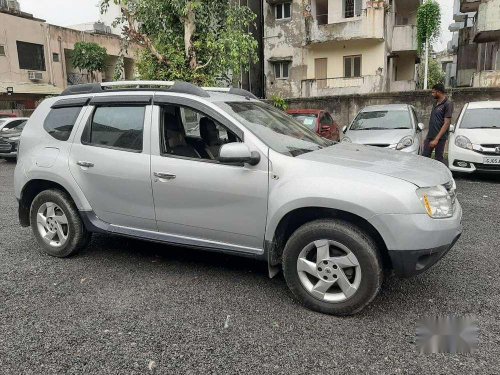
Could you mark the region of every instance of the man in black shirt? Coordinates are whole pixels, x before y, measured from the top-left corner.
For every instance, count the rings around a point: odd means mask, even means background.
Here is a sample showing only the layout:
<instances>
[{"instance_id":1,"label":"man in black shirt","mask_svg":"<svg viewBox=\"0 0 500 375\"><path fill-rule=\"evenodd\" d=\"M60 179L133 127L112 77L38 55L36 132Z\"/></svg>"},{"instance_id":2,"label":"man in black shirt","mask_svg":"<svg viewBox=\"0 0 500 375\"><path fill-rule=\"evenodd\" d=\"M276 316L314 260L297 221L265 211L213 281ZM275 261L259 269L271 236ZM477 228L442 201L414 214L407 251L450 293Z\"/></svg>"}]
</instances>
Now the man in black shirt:
<instances>
[{"instance_id":1,"label":"man in black shirt","mask_svg":"<svg viewBox=\"0 0 500 375\"><path fill-rule=\"evenodd\" d=\"M429 130L425 141L422 156L431 157L433 149L435 153L435 159L444 163L444 152L445 146L448 136L448 131L450 126L453 113L453 104L446 95L444 86L441 84L435 84L432 89L432 96L436 101L431 114L429 125Z\"/></svg>"}]
</instances>

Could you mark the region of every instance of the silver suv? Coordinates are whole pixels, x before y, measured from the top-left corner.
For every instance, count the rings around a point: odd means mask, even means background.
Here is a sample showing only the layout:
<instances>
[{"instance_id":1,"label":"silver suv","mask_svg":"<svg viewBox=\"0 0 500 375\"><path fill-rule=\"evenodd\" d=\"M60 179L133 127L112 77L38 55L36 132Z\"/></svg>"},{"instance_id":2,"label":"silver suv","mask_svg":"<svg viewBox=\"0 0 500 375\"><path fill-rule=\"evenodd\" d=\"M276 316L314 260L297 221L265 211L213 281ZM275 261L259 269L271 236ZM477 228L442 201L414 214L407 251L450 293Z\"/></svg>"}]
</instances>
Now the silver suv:
<instances>
[{"instance_id":1,"label":"silver suv","mask_svg":"<svg viewBox=\"0 0 500 375\"><path fill-rule=\"evenodd\" d=\"M449 250L461 234L461 207L455 196L455 183L449 170L440 162L394 151L346 143L336 143L323 139L284 113L258 100L249 93L238 89L203 89L186 83L144 82L75 85L58 97L45 100L32 115L22 134L15 177L15 188L21 226L30 226L42 250L53 257L68 257L88 245L92 233L109 233L182 246L230 253L267 261L271 277L282 267L287 284L299 301L313 310L336 315L347 315L360 311L378 294L385 270L406 277L424 272Z\"/></svg>"}]
</instances>

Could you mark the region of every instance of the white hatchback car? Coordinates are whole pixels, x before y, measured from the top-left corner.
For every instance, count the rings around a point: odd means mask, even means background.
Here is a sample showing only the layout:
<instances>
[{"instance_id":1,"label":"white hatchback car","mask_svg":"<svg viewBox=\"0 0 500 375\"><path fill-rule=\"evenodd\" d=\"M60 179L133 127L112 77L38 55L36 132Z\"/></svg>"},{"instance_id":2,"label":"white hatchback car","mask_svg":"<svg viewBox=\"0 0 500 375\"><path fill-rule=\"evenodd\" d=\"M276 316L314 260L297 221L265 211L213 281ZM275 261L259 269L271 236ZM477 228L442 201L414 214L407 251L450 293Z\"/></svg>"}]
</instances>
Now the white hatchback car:
<instances>
[{"instance_id":1,"label":"white hatchback car","mask_svg":"<svg viewBox=\"0 0 500 375\"><path fill-rule=\"evenodd\" d=\"M455 126L452 125L450 129L449 148L449 167L451 171L470 173L477 171L486 172L500 172L500 101L486 101L482 102L472 102L465 105Z\"/></svg>"}]
</instances>

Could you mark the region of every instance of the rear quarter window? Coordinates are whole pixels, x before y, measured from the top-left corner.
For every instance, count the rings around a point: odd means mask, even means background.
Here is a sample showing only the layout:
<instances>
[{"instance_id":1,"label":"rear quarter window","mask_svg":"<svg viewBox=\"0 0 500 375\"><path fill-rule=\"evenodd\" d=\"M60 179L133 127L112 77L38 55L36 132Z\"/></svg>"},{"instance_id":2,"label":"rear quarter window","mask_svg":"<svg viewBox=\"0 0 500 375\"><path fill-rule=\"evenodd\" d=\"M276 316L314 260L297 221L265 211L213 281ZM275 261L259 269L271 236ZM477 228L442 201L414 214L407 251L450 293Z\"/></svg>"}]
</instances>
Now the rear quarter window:
<instances>
[{"instance_id":1,"label":"rear quarter window","mask_svg":"<svg viewBox=\"0 0 500 375\"><path fill-rule=\"evenodd\" d=\"M63 141L67 141L69 138L78 116L82 108L83 107L67 107L63 108L52 108L44 123L44 129L53 137L58 140Z\"/></svg>"}]
</instances>

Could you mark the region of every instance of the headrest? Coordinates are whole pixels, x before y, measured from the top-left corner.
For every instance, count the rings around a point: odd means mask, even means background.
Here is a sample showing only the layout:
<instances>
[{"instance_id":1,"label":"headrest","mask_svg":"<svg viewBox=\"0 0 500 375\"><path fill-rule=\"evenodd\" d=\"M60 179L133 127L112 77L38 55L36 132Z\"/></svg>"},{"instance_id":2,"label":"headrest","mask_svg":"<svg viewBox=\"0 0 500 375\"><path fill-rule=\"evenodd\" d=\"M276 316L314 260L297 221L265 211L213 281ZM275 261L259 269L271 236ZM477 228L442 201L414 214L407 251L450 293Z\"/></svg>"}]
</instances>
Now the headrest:
<instances>
[{"instance_id":1,"label":"headrest","mask_svg":"<svg viewBox=\"0 0 500 375\"><path fill-rule=\"evenodd\" d=\"M212 119L206 117L202 117L200 121L200 135L204 141L208 143L209 145L220 142L219 133L219 132L216 125Z\"/></svg>"}]
</instances>

